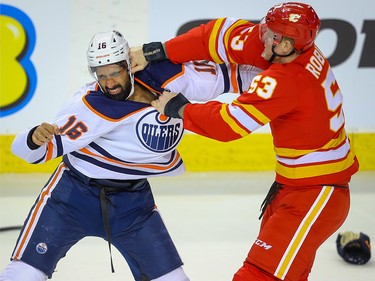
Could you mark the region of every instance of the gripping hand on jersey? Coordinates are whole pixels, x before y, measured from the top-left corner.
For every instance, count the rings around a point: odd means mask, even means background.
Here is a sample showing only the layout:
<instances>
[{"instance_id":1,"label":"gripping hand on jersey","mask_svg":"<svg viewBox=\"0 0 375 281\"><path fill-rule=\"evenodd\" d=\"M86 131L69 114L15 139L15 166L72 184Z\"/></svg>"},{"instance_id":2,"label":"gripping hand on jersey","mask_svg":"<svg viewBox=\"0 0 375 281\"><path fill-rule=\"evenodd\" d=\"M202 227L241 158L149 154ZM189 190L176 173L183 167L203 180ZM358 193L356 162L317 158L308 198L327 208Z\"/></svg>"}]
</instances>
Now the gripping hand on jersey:
<instances>
[{"instance_id":1,"label":"gripping hand on jersey","mask_svg":"<svg viewBox=\"0 0 375 281\"><path fill-rule=\"evenodd\" d=\"M191 103L186 99L187 98L180 93L179 94L166 91L164 91L162 95L160 95L158 99L151 102L151 105L157 109L160 113L165 115L165 116L177 118L183 118L183 112L186 105L186 104Z\"/></svg>"},{"instance_id":2,"label":"gripping hand on jersey","mask_svg":"<svg viewBox=\"0 0 375 281\"><path fill-rule=\"evenodd\" d=\"M148 63L158 62L163 61L167 59L167 55L165 51L164 46L162 42L152 42L142 45L144 46L139 46L130 48L129 53L131 64L131 71L133 74L138 71L142 70L146 67Z\"/></svg>"},{"instance_id":3,"label":"gripping hand on jersey","mask_svg":"<svg viewBox=\"0 0 375 281\"><path fill-rule=\"evenodd\" d=\"M148 64L148 62L144 56L142 46L138 46L136 47L131 47L129 51L129 55L131 64L131 71L134 75L135 72L143 70Z\"/></svg>"},{"instance_id":4,"label":"gripping hand on jersey","mask_svg":"<svg viewBox=\"0 0 375 281\"><path fill-rule=\"evenodd\" d=\"M32 141L35 145L40 146L46 143L50 142L55 134L58 135L59 133L59 129L57 125L56 124L42 123L41 125L37 126L33 133L32 134L31 139L32 137Z\"/></svg>"}]
</instances>

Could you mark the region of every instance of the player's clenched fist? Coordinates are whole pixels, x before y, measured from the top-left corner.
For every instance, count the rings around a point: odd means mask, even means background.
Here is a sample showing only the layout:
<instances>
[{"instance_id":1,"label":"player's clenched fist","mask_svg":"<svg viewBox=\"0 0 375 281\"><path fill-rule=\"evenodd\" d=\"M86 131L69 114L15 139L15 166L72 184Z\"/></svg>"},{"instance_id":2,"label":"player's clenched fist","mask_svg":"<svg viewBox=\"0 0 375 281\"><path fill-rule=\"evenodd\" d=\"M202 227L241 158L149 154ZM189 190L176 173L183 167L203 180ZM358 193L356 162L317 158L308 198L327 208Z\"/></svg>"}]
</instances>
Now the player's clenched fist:
<instances>
[{"instance_id":1,"label":"player's clenched fist","mask_svg":"<svg viewBox=\"0 0 375 281\"><path fill-rule=\"evenodd\" d=\"M56 124L52 124L46 123L44 122L36 128L32 135L32 140L35 144L40 146L44 144L45 143L47 143L53 138L54 134L59 134L59 130L57 125Z\"/></svg>"}]
</instances>

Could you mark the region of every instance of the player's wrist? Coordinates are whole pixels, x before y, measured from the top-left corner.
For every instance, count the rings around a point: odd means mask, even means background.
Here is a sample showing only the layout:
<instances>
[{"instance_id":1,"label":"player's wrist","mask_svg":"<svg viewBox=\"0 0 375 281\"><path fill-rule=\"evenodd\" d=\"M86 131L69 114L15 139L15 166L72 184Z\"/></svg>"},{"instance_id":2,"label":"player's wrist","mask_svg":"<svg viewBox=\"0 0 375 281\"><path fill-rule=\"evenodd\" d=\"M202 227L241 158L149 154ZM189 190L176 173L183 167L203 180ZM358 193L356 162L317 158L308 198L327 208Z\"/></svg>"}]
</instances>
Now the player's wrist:
<instances>
[{"instance_id":1,"label":"player's wrist","mask_svg":"<svg viewBox=\"0 0 375 281\"><path fill-rule=\"evenodd\" d=\"M30 130L27 137L27 147L28 145L29 149L34 150L38 149L41 146L39 145L34 141L34 136L33 138L35 130L39 127L37 126L36 126Z\"/></svg>"},{"instance_id":2,"label":"player's wrist","mask_svg":"<svg viewBox=\"0 0 375 281\"><path fill-rule=\"evenodd\" d=\"M183 120L184 116L184 110L187 104L183 105L178 111L178 114Z\"/></svg>"},{"instance_id":3,"label":"player's wrist","mask_svg":"<svg viewBox=\"0 0 375 281\"><path fill-rule=\"evenodd\" d=\"M145 59L150 63L154 62L158 62L163 61L168 59L167 54L166 55L164 44L161 42L152 42L150 43L144 44L142 48Z\"/></svg>"},{"instance_id":4,"label":"player's wrist","mask_svg":"<svg viewBox=\"0 0 375 281\"><path fill-rule=\"evenodd\" d=\"M177 95L169 100L165 106L164 111L164 115L170 117L182 119L184 110L187 104L191 103L190 102L185 96L180 93Z\"/></svg>"}]
</instances>

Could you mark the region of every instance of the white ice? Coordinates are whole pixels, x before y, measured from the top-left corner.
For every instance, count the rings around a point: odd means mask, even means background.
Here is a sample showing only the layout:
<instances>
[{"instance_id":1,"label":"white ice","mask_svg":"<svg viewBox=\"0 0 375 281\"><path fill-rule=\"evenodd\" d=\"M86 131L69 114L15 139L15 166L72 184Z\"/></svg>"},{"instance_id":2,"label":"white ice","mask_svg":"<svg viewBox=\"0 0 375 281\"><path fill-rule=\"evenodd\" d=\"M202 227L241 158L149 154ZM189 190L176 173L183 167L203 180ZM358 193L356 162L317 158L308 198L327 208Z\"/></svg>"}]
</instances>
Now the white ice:
<instances>
[{"instance_id":1,"label":"white ice","mask_svg":"<svg viewBox=\"0 0 375 281\"><path fill-rule=\"evenodd\" d=\"M150 180L152 185L157 205L185 264L184 269L192 281L230 281L234 273L240 266L257 234L259 226L259 207L274 178L273 172L214 173L187 173L181 176L170 178L156 178ZM98 238L85 238L76 245L58 265L52 280L57 281L79 280L102 281L133 280L127 265L117 251L113 249L115 273L111 273L107 242ZM0 227L18 225L22 224L39 191L48 178L49 174L2 174L0 184ZM363 171L354 176L351 184L352 196L351 208L348 218L339 231L363 232L375 241L375 171ZM319 249L309 281L368 281L375 280L375 256L366 265L358 266L346 263L337 255L335 243L337 232ZM7 265L18 235L18 231L0 232L0 271Z\"/></svg>"}]
</instances>

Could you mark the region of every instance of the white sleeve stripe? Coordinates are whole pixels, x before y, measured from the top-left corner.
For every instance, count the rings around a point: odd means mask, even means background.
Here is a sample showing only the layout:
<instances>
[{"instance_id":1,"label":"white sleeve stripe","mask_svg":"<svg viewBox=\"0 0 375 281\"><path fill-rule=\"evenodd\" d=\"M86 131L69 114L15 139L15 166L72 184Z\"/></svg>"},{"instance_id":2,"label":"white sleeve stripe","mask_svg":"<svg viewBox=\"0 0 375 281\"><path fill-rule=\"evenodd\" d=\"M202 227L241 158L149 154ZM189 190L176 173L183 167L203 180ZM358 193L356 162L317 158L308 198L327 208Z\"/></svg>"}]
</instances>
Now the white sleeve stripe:
<instances>
[{"instance_id":1,"label":"white sleeve stripe","mask_svg":"<svg viewBox=\"0 0 375 281\"><path fill-rule=\"evenodd\" d=\"M240 108L236 106L231 105L230 104L228 108L230 113L230 114L244 127L251 132L252 132L261 127L262 125L257 122L247 114Z\"/></svg>"}]
</instances>

